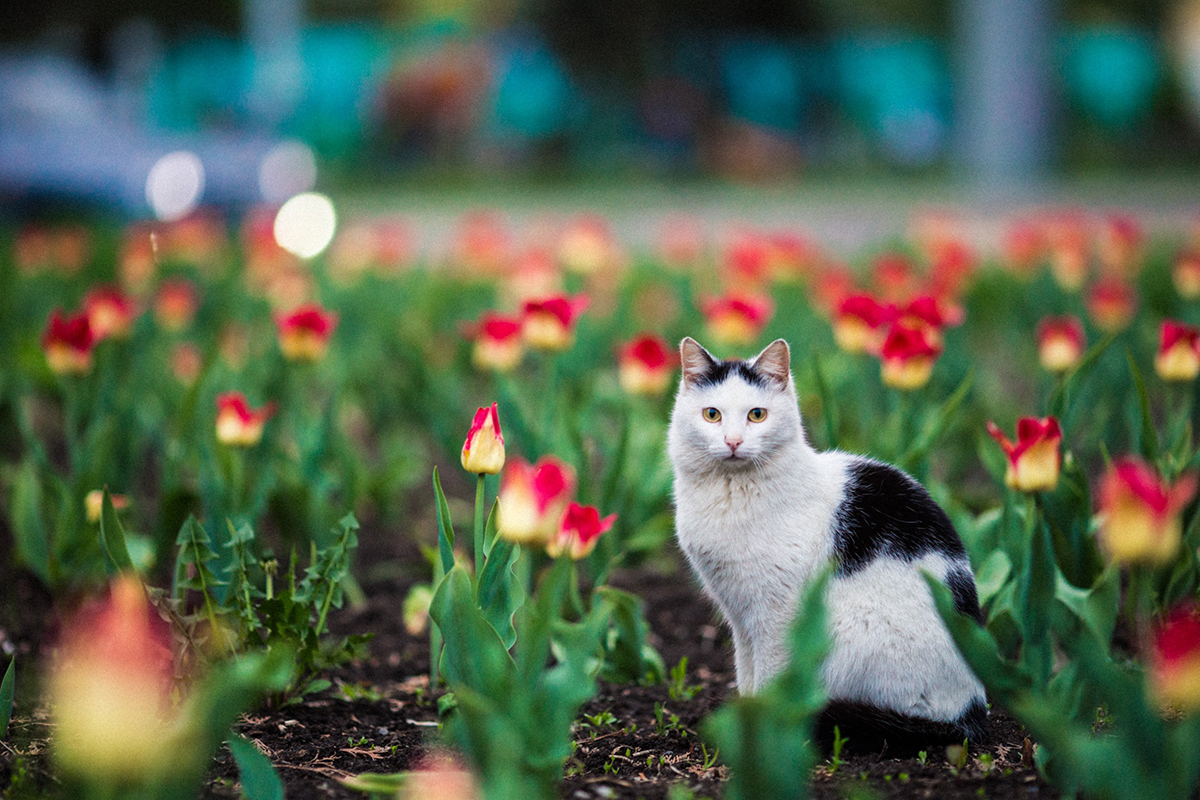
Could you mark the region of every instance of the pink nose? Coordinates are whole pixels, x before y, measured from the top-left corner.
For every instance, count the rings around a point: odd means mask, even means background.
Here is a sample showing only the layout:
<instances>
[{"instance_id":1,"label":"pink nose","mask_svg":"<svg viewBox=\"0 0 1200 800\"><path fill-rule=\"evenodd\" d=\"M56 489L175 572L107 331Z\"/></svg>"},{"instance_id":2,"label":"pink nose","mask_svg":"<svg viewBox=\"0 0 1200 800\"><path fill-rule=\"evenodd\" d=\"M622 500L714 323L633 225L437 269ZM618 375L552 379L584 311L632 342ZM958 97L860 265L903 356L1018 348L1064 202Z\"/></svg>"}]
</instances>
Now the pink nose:
<instances>
[{"instance_id":1,"label":"pink nose","mask_svg":"<svg viewBox=\"0 0 1200 800\"><path fill-rule=\"evenodd\" d=\"M735 451L743 442L742 438L738 437L725 437L725 443L730 447L731 451Z\"/></svg>"}]
</instances>

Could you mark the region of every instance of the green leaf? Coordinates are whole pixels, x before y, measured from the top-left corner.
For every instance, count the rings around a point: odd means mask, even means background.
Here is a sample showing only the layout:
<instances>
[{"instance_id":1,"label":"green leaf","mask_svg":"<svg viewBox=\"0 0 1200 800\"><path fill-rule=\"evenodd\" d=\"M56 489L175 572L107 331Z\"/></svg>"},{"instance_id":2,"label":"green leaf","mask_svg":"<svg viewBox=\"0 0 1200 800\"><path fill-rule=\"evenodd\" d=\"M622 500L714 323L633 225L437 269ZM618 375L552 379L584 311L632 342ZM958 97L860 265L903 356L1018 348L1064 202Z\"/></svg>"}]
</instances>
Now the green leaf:
<instances>
[{"instance_id":1,"label":"green leaf","mask_svg":"<svg viewBox=\"0 0 1200 800\"><path fill-rule=\"evenodd\" d=\"M338 778L339 783L348 788L358 791L371 794L383 794L390 797L397 796L407 781L409 773L382 774L378 773L362 773L346 778Z\"/></svg>"},{"instance_id":2,"label":"green leaf","mask_svg":"<svg viewBox=\"0 0 1200 800\"><path fill-rule=\"evenodd\" d=\"M1107 646L1112 639L1119 609L1120 581L1120 571L1114 566L1109 566L1098 578L1090 589L1085 590L1071 585L1061 573L1056 574L1055 599L1079 618L1096 637L1098 641Z\"/></svg>"},{"instance_id":3,"label":"green leaf","mask_svg":"<svg viewBox=\"0 0 1200 800\"><path fill-rule=\"evenodd\" d=\"M602 586L595 589L596 602L607 604L611 610L612 627L605 641L605 662L600 676L605 680L620 683L635 683L640 682L659 683L665 679L666 669L661 656L647 640L650 629L644 615L644 603L638 596L613 587Z\"/></svg>"},{"instance_id":4,"label":"green leaf","mask_svg":"<svg viewBox=\"0 0 1200 800\"><path fill-rule=\"evenodd\" d=\"M102 511L100 521L100 535L106 569L110 577L122 572L134 572L126 543L124 530L118 518L108 489L106 486L103 490Z\"/></svg>"},{"instance_id":5,"label":"green leaf","mask_svg":"<svg viewBox=\"0 0 1200 800\"><path fill-rule=\"evenodd\" d=\"M1127 349L1126 354L1131 375L1133 379L1137 395L1141 420L1140 445L1144 456L1152 465L1157 463L1159 451L1159 444L1150 405L1149 398L1144 379L1131 351Z\"/></svg>"},{"instance_id":6,"label":"green leaf","mask_svg":"<svg viewBox=\"0 0 1200 800\"><path fill-rule=\"evenodd\" d=\"M444 675L451 684L462 684L486 696L493 696L508 691L513 673L513 664L507 648L476 605L475 596L470 577L462 565L455 565L446 574L435 594L430 607L430 616L442 633L445 645L443 657Z\"/></svg>"},{"instance_id":7,"label":"green leaf","mask_svg":"<svg viewBox=\"0 0 1200 800\"><path fill-rule=\"evenodd\" d=\"M899 460L899 464L902 468L911 469L925 458L933 446L946 430L965 400L974 382L974 371L972 368L950 396L930 417L914 443L907 452L903 454Z\"/></svg>"},{"instance_id":8,"label":"green leaf","mask_svg":"<svg viewBox=\"0 0 1200 800\"><path fill-rule=\"evenodd\" d=\"M11 509L9 513L17 557L46 584L50 584L50 547L49 534L44 523L42 484L39 479L36 466L32 460L26 458L14 478L10 495Z\"/></svg>"},{"instance_id":9,"label":"green leaf","mask_svg":"<svg viewBox=\"0 0 1200 800\"><path fill-rule=\"evenodd\" d=\"M838 421L837 416L837 405L825 376L818 353L814 350L813 357L813 366L814 378L822 406L822 411L827 449L836 449L838 445L837 438Z\"/></svg>"},{"instance_id":10,"label":"green leaf","mask_svg":"<svg viewBox=\"0 0 1200 800\"><path fill-rule=\"evenodd\" d=\"M210 597L212 590L224 584L207 565L216 558L216 553L212 550L210 537L204 527L196 519L193 514L182 525L175 544L180 548L176 558L172 596L179 599L182 592L189 589L201 592L206 598Z\"/></svg>"},{"instance_id":11,"label":"green leaf","mask_svg":"<svg viewBox=\"0 0 1200 800\"><path fill-rule=\"evenodd\" d=\"M235 734L227 739L228 746L237 764L243 797L247 800L284 800L285 795L282 780L269 758L264 754L249 740L243 736Z\"/></svg>"},{"instance_id":12,"label":"green leaf","mask_svg":"<svg viewBox=\"0 0 1200 800\"><path fill-rule=\"evenodd\" d=\"M15 654L10 661L0 685L0 739L4 738L7 734L14 706L15 680Z\"/></svg>"},{"instance_id":13,"label":"green leaf","mask_svg":"<svg viewBox=\"0 0 1200 800\"><path fill-rule=\"evenodd\" d=\"M516 632L513 620L515 613L524 600L524 593L514 567L520 551L516 545L502 538L495 538L478 579L477 600L485 618L495 631L508 650L516 640ZM494 504L487 527L492 529L498 504Z\"/></svg>"},{"instance_id":14,"label":"green leaf","mask_svg":"<svg viewBox=\"0 0 1200 800\"><path fill-rule=\"evenodd\" d=\"M991 553L980 566L976 572L976 582L979 604L982 608L994 597L998 594L1012 572L1012 564L1007 554L1002 550L996 550Z\"/></svg>"},{"instance_id":15,"label":"green leaf","mask_svg":"<svg viewBox=\"0 0 1200 800\"><path fill-rule=\"evenodd\" d=\"M1048 403L1049 414L1063 420L1066 413L1071 394L1078 385L1091 370L1100 357L1108 348L1116 338L1116 333L1110 333L1099 342L1086 351L1080 361L1057 386Z\"/></svg>"},{"instance_id":16,"label":"green leaf","mask_svg":"<svg viewBox=\"0 0 1200 800\"><path fill-rule=\"evenodd\" d=\"M436 513L439 535L439 546L442 570L448 572L454 564L454 555L453 551L455 536L450 515L448 504L441 486L438 468L434 467L433 480L436 502Z\"/></svg>"}]
</instances>

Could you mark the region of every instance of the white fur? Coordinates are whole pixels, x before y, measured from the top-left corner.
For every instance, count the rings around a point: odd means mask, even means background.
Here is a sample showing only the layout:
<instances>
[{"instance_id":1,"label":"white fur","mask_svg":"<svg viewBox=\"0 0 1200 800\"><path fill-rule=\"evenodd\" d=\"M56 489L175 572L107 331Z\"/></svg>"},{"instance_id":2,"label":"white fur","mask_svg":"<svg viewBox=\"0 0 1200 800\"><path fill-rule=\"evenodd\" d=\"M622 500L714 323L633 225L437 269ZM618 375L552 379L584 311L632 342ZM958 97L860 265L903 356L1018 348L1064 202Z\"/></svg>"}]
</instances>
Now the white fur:
<instances>
[{"instance_id":1,"label":"white fur","mask_svg":"<svg viewBox=\"0 0 1200 800\"><path fill-rule=\"evenodd\" d=\"M838 451L816 452L805 439L792 377L767 389L749 384L735 373L718 386L698 386L688 376L702 371L700 363L689 365L685 339L685 374L677 395L669 430L668 449L675 473L676 534L680 546L733 631L738 688L744 694L760 689L787 664L787 633L804 583L834 557L834 516L844 496L848 469L859 457ZM829 698L861 702L933 720L957 719L972 699L985 697L983 687L964 663L938 615L920 572L925 569L944 581L951 562L942 555L930 555L911 563L883 555L850 575L832 578L826 597L833 648L823 670ZM766 408L767 418L757 424L746 419L751 408ZM709 406L721 411L720 422L707 422L701 414Z\"/></svg>"}]
</instances>

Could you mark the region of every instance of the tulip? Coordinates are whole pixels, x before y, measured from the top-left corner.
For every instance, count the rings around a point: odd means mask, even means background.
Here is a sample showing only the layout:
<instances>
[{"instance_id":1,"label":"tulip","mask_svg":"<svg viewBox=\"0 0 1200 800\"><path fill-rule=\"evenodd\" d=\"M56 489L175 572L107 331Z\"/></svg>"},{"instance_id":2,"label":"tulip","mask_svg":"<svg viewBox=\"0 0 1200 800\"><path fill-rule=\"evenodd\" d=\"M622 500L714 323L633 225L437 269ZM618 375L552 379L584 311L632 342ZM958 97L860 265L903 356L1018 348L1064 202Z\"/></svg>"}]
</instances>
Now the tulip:
<instances>
[{"instance_id":1,"label":"tulip","mask_svg":"<svg viewBox=\"0 0 1200 800\"><path fill-rule=\"evenodd\" d=\"M476 367L501 372L512 371L520 362L524 353L524 345L522 337L522 325L520 320L488 313L483 315L477 327L472 355L472 361Z\"/></svg>"},{"instance_id":2,"label":"tulip","mask_svg":"<svg viewBox=\"0 0 1200 800\"><path fill-rule=\"evenodd\" d=\"M620 349L618 358L619 366L619 383L623 390L630 395L651 396L658 396L663 394L669 386L674 365L671 360L671 351L662 337L654 334L645 334L625 343Z\"/></svg>"},{"instance_id":3,"label":"tulip","mask_svg":"<svg viewBox=\"0 0 1200 800\"><path fill-rule=\"evenodd\" d=\"M478 408L461 452L461 462L464 469L469 472L481 475L499 473L503 467L505 459L505 447L498 417L498 405L494 402L489 408Z\"/></svg>"},{"instance_id":4,"label":"tulip","mask_svg":"<svg viewBox=\"0 0 1200 800\"><path fill-rule=\"evenodd\" d=\"M659 257L668 267L677 269L694 264L700 260L704 253L706 245L706 237L702 223L693 217L677 215L664 218L659 229L657 248Z\"/></svg>"},{"instance_id":5,"label":"tulip","mask_svg":"<svg viewBox=\"0 0 1200 800\"><path fill-rule=\"evenodd\" d=\"M402 604L402 619L405 630L412 636L418 636L424 633L428 626L428 615L434 593L428 584L416 584L411 587Z\"/></svg>"},{"instance_id":6,"label":"tulip","mask_svg":"<svg viewBox=\"0 0 1200 800\"><path fill-rule=\"evenodd\" d=\"M123 235L118 256L118 278L123 287L137 295L144 295L148 290L157 270L158 262L155 232L144 226L138 225L127 229Z\"/></svg>"},{"instance_id":7,"label":"tulip","mask_svg":"<svg viewBox=\"0 0 1200 800\"><path fill-rule=\"evenodd\" d=\"M1169 562L1175 557L1182 539L1181 511L1195 494L1196 478L1188 475L1170 486L1160 480L1152 467L1137 458L1127 457L1116 460L1102 479L1099 493L1101 510L1104 516L1099 531L1100 542L1111 561L1123 564L1141 563L1160 564Z\"/></svg>"},{"instance_id":8,"label":"tulip","mask_svg":"<svg viewBox=\"0 0 1200 800\"><path fill-rule=\"evenodd\" d=\"M769 297L761 295L731 294L707 301L703 307L709 337L720 344L732 346L748 345L756 341L773 313L773 304Z\"/></svg>"},{"instance_id":9,"label":"tulip","mask_svg":"<svg viewBox=\"0 0 1200 800\"><path fill-rule=\"evenodd\" d=\"M519 305L523 305L527 301L562 293L562 278L561 269L550 252L543 248L532 248L517 256L505 277L504 291L507 298Z\"/></svg>"},{"instance_id":10,"label":"tulip","mask_svg":"<svg viewBox=\"0 0 1200 800\"><path fill-rule=\"evenodd\" d=\"M976 270L978 259L976 252L963 241L955 239L944 243L937 252L931 264L930 273L930 283L937 296L944 298L957 297L963 294Z\"/></svg>"},{"instance_id":11,"label":"tulip","mask_svg":"<svg viewBox=\"0 0 1200 800\"><path fill-rule=\"evenodd\" d=\"M172 350L170 359L172 371L177 380L185 386L191 386L199 376L203 367L203 357L198 347L190 342L183 342L176 345Z\"/></svg>"},{"instance_id":12,"label":"tulip","mask_svg":"<svg viewBox=\"0 0 1200 800\"><path fill-rule=\"evenodd\" d=\"M522 325L522 333L525 343L535 349L549 351L562 351L568 349L574 343L575 327L579 316L588 305L590 301L586 295L571 297L564 295L556 295L539 300L525 302Z\"/></svg>"},{"instance_id":13,"label":"tulip","mask_svg":"<svg viewBox=\"0 0 1200 800\"><path fill-rule=\"evenodd\" d=\"M880 351L881 365L881 378L886 386L904 391L915 390L925 385L930 379L935 363L942 350L940 345L934 342L922 328L897 323L893 325L884 341Z\"/></svg>"},{"instance_id":14,"label":"tulip","mask_svg":"<svg viewBox=\"0 0 1200 800\"><path fill-rule=\"evenodd\" d=\"M329 341L338 323L338 316L334 313L325 311L322 307L316 304L305 304L289 314L278 317L276 321L280 349L287 360L295 362L315 363L323 358L328 348Z\"/></svg>"},{"instance_id":15,"label":"tulip","mask_svg":"<svg viewBox=\"0 0 1200 800\"><path fill-rule=\"evenodd\" d=\"M610 530L617 517L615 513L601 519L596 508L589 506L582 506L572 501L568 506L555 535L546 543L546 553L554 559L565 553L571 560L579 560L589 555L594 549L600 536Z\"/></svg>"},{"instance_id":16,"label":"tulip","mask_svg":"<svg viewBox=\"0 0 1200 800\"><path fill-rule=\"evenodd\" d=\"M826 267L818 272L812 288L812 302L814 306L830 317L834 316L842 301L848 296L857 292L854 277L846 266L833 265Z\"/></svg>"},{"instance_id":17,"label":"tulip","mask_svg":"<svg viewBox=\"0 0 1200 800\"><path fill-rule=\"evenodd\" d=\"M1048 371L1056 373L1064 372L1075 366L1081 359L1085 351L1085 336L1083 324L1077 317L1068 315L1059 317L1047 316L1038 323L1036 334L1040 365Z\"/></svg>"},{"instance_id":18,"label":"tulip","mask_svg":"<svg viewBox=\"0 0 1200 800\"><path fill-rule=\"evenodd\" d=\"M1168 320L1162 323L1160 330L1160 345L1155 361L1156 372L1163 380L1175 382L1194 380L1200 373L1200 329L1194 326Z\"/></svg>"},{"instance_id":19,"label":"tulip","mask_svg":"<svg viewBox=\"0 0 1200 800\"><path fill-rule=\"evenodd\" d=\"M485 212L466 215L460 223L453 249L455 261L469 272L492 274L498 273L509 260L512 247L512 237L503 218L497 214Z\"/></svg>"},{"instance_id":20,"label":"tulip","mask_svg":"<svg viewBox=\"0 0 1200 800\"><path fill-rule=\"evenodd\" d=\"M502 476L498 501L499 505L498 534L510 541L521 544L545 544L556 533L560 519L575 488L575 476L571 467L551 456L545 456L533 466L520 459L509 463Z\"/></svg>"},{"instance_id":21,"label":"tulip","mask_svg":"<svg viewBox=\"0 0 1200 800\"><path fill-rule=\"evenodd\" d=\"M1188 300L1194 300L1200 297L1200 251L1186 251L1179 254L1174 263L1172 271L1172 280L1177 291L1182 298Z\"/></svg>"},{"instance_id":22,"label":"tulip","mask_svg":"<svg viewBox=\"0 0 1200 800\"><path fill-rule=\"evenodd\" d=\"M91 490L85 497L85 515L88 522L94 524L100 521L103 508L103 490ZM129 507L129 500L127 496L118 494L109 494L115 511L119 511Z\"/></svg>"},{"instance_id":23,"label":"tulip","mask_svg":"<svg viewBox=\"0 0 1200 800\"><path fill-rule=\"evenodd\" d=\"M769 279L770 262L772 256L769 240L760 234L754 233L746 233L739 236L725 248L723 256L724 279L730 285L746 287L759 287Z\"/></svg>"},{"instance_id":24,"label":"tulip","mask_svg":"<svg viewBox=\"0 0 1200 800\"><path fill-rule=\"evenodd\" d=\"M1121 277L1131 277L1141 268L1141 252L1144 236L1141 226L1134 217L1123 215L1115 215L1106 220L1099 230L1097 240L1097 252L1100 263L1109 274Z\"/></svg>"},{"instance_id":25,"label":"tulip","mask_svg":"<svg viewBox=\"0 0 1200 800\"><path fill-rule=\"evenodd\" d=\"M47 688L55 723L52 742L54 758L63 771L96 784L134 784L150 776L164 774L166 765L179 755L179 719L170 706L173 670L169 631L147 602L144 588L136 578L129 576L116 580L107 601L86 607L65 629L61 647L53 660Z\"/></svg>"},{"instance_id":26,"label":"tulip","mask_svg":"<svg viewBox=\"0 0 1200 800\"><path fill-rule=\"evenodd\" d=\"M886 301L901 302L912 296L917 285L917 277L913 263L908 257L899 253L886 253L876 258L872 265L873 280L881 295Z\"/></svg>"},{"instance_id":27,"label":"tulip","mask_svg":"<svg viewBox=\"0 0 1200 800\"><path fill-rule=\"evenodd\" d=\"M126 339L130 334L134 320L137 315L137 309L133 301L117 287L96 287L89 292L84 300L84 310L95 338L99 341L107 338Z\"/></svg>"},{"instance_id":28,"label":"tulip","mask_svg":"<svg viewBox=\"0 0 1200 800\"><path fill-rule=\"evenodd\" d=\"M1067 291L1075 292L1082 288L1088 276L1089 251L1088 234L1085 221L1076 215L1068 214L1051 221L1046 229L1052 275L1059 286Z\"/></svg>"},{"instance_id":29,"label":"tulip","mask_svg":"<svg viewBox=\"0 0 1200 800\"><path fill-rule=\"evenodd\" d=\"M92 353L96 343L96 338L92 330L86 312L65 319L57 309L51 314L41 340L41 344L49 366L52 371L60 375L81 375L90 371L92 363Z\"/></svg>"},{"instance_id":30,"label":"tulip","mask_svg":"<svg viewBox=\"0 0 1200 800\"><path fill-rule=\"evenodd\" d=\"M1148 674L1150 693L1163 708L1173 708L1186 712L1200 711L1200 607L1190 604L1175 608L1153 634Z\"/></svg>"},{"instance_id":31,"label":"tulip","mask_svg":"<svg viewBox=\"0 0 1200 800\"><path fill-rule=\"evenodd\" d=\"M408 772L402 787L396 796L398 800L481 800L484 795L474 775L449 758L431 758L414 770Z\"/></svg>"},{"instance_id":32,"label":"tulip","mask_svg":"<svg viewBox=\"0 0 1200 800\"><path fill-rule=\"evenodd\" d=\"M172 279L164 281L160 286L156 296L154 310L156 319L164 329L175 332L182 331L190 325L199 305L199 300L195 287L186 279Z\"/></svg>"},{"instance_id":33,"label":"tulip","mask_svg":"<svg viewBox=\"0 0 1200 800\"><path fill-rule=\"evenodd\" d=\"M1128 326L1135 314L1137 299L1133 288L1121 280L1109 278L1098 282L1091 287L1086 301L1088 312L1097 327L1106 332L1114 332L1122 330Z\"/></svg>"},{"instance_id":34,"label":"tulip","mask_svg":"<svg viewBox=\"0 0 1200 800\"><path fill-rule=\"evenodd\" d=\"M1007 269L1019 275L1029 275L1044 261L1047 247L1046 237L1040 225L1028 220L1018 220L1010 226L1004 235L1002 244L1003 262Z\"/></svg>"},{"instance_id":35,"label":"tulip","mask_svg":"<svg viewBox=\"0 0 1200 800\"><path fill-rule=\"evenodd\" d=\"M560 238L558 244L558 260L568 271L585 275L593 274L612 265L617 258L617 249L611 232L604 218L592 216L582 216L569 225Z\"/></svg>"},{"instance_id":36,"label":"tulip","mask_svg":"<svg viewBox=\"0 0 1200 800\"><path fill-rule=\"evenodd\" d=\"M833 320L833 330L835 341L842 350L851 353L878 352L886 333L885 327L895 318L895 307L890 304L885 304L866 294L854 294L846 297L840 302Z\"/></svg>"},{"instance_id":37,"label":"tulip","mask_svg":"<svg viewBox=\"0 0 1200 800\"><path fill-rule=\"evenodd\" d=\"M226 392L217 396L216 436L220 443L236 447L252 447L261 441L265 422L274 414L275 408L274 402L258 409L251 409L244 395L239 392Z\"/></svg>"},{"instance_id":38,"label":"tulip","mask_svg":"<svg viewBox=\"0 0 1200 800\"><path fill-rule=\"evenodd\" d=\"M794 282L808 273L820 262L821 256L819 249L813 241L801 235L788 232L775 232L768 237L769 251L769 275L776 280L787 282Z\"/></svg>"},{"instance_id":39,"label":"tulip","mask_svg":"<svg viewBox=\"0 0 1200 800\"><path fill-rule=\"evenodd\" d=\"M1051 417L1042 418L1024 417L1017 422L1017 441L1012 443L993 421L987 423L987 431L1001 446L1008 459L1005 482L1008 487L1021 491L1028 492L1053 490L1057 484L1061 467L1061 454L1060 449L1062 434L1057 418Z\"/></svg>"}]
</instances>

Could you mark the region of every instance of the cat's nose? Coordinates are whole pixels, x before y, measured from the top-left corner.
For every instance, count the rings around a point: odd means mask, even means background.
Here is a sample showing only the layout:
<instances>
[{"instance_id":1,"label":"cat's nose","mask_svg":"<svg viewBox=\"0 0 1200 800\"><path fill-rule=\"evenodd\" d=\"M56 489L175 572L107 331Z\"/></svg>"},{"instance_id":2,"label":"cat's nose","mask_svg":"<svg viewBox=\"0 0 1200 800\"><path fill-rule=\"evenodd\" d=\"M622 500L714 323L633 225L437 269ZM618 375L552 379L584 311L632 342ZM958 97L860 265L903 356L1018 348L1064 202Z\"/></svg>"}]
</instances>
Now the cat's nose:
<instances>
[{"instance_id":1,"label":"cat's nose","mask_svg":"<svg viewBox=\"0 0 1200 800\"><path fill-rule=\"evenodd\" d=\"M741 437L730 436L726 436L724 440L726 444L730 447L731 451L735 451L742 444L743 440Z\"/></svg>"}]
</instances>

